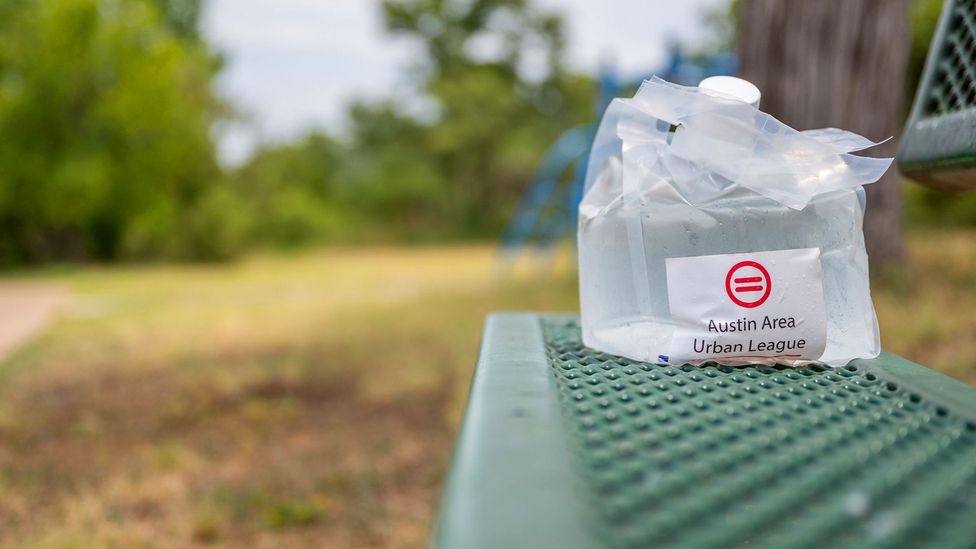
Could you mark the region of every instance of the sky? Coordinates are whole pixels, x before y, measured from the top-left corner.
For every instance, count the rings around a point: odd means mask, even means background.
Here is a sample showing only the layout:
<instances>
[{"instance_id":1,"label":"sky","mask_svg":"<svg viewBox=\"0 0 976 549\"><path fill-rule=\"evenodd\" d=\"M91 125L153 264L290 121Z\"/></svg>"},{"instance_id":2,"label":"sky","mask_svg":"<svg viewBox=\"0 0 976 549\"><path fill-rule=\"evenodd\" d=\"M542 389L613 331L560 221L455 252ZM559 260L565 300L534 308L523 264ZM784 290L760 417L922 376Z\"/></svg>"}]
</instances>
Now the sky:
<instances>
[{"instance_id":1,"label":"sky","mask_svg":"<svg viewBox=\"0 0 976 549\"><path fill-rule=\"evenodd\" d=\"M230 166L244 161L258 143L285 141L314 129L342 132L346 104L356 98L389 98L405 88L405 71L421 52L419 45L407 38L392 38L383 29L378 0L208 0L202 23L205 36L227 60L218 82L218 91L242 113L242 120L218 129L221 160ZM567 37L567 61L572 68L594 74L602 60L611 60L621 74L645 74L664 62L666 43L670 40L693 44L703 39L701 20L703 11L725 4L728 0L534 0L536 5L564 14Z\"/></svg>"}]
</instances>

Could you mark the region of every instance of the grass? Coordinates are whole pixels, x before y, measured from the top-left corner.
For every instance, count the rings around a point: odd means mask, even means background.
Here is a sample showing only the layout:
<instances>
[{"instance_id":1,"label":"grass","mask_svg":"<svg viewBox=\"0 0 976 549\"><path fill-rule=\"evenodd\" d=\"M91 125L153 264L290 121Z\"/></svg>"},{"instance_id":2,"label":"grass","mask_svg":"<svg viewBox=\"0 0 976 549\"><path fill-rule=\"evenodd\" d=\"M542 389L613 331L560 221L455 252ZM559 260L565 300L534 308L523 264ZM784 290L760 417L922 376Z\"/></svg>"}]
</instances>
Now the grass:
<instances>
[{"instance_id":1,"label":"grass","mask_svg":"<svg viewBox=\"0 0 976 549\"><path fill-rule=\"evenodd\" d=\"M57 325L0 366L0 547L142 546L179 547L194 544L217 546L414 547L425 544L461 413L485 313L501 309L573 310L577 306L575 276L565 254L525 272L499 276L490 246L404 249L333 250L294 256L267 256L224 267L93 268L47 276L72 288L76 297ZM976 264L972 244L976 232L914 234L906 273L877 282L875 293L885 347L970 383L976 383Z\"/></svg>"}]
</instances>

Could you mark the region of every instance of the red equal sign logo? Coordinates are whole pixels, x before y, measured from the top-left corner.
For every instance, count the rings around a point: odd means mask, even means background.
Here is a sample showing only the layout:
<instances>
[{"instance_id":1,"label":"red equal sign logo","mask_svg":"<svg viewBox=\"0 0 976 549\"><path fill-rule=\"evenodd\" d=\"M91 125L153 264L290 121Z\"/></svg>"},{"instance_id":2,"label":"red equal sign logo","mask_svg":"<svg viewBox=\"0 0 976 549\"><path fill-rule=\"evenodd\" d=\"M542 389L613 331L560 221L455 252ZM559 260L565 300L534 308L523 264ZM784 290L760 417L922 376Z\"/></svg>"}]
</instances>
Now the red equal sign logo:
<instances>
[{"instance_id":1,"label":"red equal sign logo","mask_svg":"<svg viewBox=\"0 0 976 549\"><path fill-rule=\"evenodd\" d=\"M725 282L725 289L731 300L738 305L745 308L754 308L763 304L769 297L772 285L770 275L763 265L754 261L743 261L734 265L728 272Z\"/></svg>"}]
</instances>

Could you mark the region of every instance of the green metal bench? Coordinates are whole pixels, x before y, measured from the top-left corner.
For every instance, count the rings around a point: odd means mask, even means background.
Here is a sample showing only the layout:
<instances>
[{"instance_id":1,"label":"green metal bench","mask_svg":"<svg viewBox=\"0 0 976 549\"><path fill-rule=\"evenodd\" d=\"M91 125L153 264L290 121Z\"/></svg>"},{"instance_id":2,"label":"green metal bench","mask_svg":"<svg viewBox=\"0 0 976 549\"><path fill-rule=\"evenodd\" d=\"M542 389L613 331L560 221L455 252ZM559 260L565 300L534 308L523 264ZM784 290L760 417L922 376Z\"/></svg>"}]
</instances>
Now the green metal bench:
<instances>
[{"instance_id":1,"label":"green metal bench","mask_svg":"<svg viewBox=\"0 0 976 549\"><path fill-rule=\"evenodd\" d=\"M929 47L929 53L914 103L902 140L898 158L899 169L904 175L934 188L957 190L976 189L976 3L971 0L945 0L938 28Z\"/></svg>"},{"instance_id":2,"label":"green metal bench","mask_svg":"<svg viewBox=\"0 0 976 549\"><path fill-rule=\"evenodd\" d=\"M465 417L442 501L434 545L445 548L700 547L757 546L794 547L976 547L976 389L888 353L875 360L858 360L839 370L826 367L678 367L637 362L584 348L575 315L497 314L489 317Z\"/></svg>"}]
</instances>

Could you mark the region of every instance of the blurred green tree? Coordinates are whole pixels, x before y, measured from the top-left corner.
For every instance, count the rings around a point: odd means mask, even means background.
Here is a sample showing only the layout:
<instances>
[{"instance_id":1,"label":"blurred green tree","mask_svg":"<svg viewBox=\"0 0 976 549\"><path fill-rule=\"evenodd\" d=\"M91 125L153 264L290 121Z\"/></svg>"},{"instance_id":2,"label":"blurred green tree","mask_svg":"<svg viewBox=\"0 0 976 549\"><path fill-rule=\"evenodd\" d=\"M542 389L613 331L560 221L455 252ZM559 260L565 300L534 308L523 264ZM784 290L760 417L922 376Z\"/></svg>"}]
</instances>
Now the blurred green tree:
<instances>
[{"instance_id":1,"label":"blurred green tree","mask_svg":"<svg viewBox=\"0 0 976 549\"><path fill-rule=\"evenodd\" d=\"M911 19L912 27L907 88L908 92L907 97L911 100L919 83L930 45L941 15L943 0L913 0L911 7Z\"/></svg>"},{"instance_id":2,"label":"blurred green tree","mask_svg":"<svg viewBox=\"0 0 976 549\"><path fill-rule=\"evenodd\" d=\"M591 79L569 73L562 63L563 36L559 17L537 10L523 0L387 0L382 3L387 27L393 34L413 40L423 54L404 74L414 80L392 91L384 102L354 102L348 110L348 130L340 141L313 135L299 143L266 146L232 176L241 192L253 205L257 241L273 244L297 244L314 240L400 241L437 240L494 236L500 231L545 151L564 129L591 119L594 88Z\"/></svg>"},{"instance_id":3,"label":"blurred green tree","mask_svg":"<svg viewBox=\"0 0 976 549\"><path fill-rule=\"evenodd\" d=\"M254 219L252 241L266 245L293 246L324 240L339 240L345 238L347 228L343 222L336 187L342 152L338 143L323 134L313 133L298 142L267 146L257 151L251 159L231 176L238 193L250 204L248 214Z\"/></svg>"},{"instance_id":4,"label":"blurred green tree","mask_svg":"<svg viewBox=\"0 0 976 549\"><path fill-rule=\"evenodd\" d=\"M368 104L360 102L352 105L349 112L351 132L348 148L349 153L339 191L339 202L358 215L357 235L368 240L427 240L455 236L459 229L449 203L450 187L431 147L431 128L400 112L391 103Z\"/></svg>"},{"instance_id":5,"label":"blurred green tree","mask_svg":"<svg viewBox=\"0 0 976 549\"><path fill-rule=\"evenodd\" d=\"M421 178L429 179L425 190L441 194L433 207L444 206L442 223L466 236L485 236L498 232L547 146L567 127L588 120L592 115L593 88L590 79L570 74L562 63L564 41L560 17L540 10L523 0L384 0L383 5L387 26L393 33L414 38L426 53L418 68L420 93L432 102L432 114L424 132L401 122L398 128L417 135L430 165L407 172L413 176L411 201L422 191ZM403 141L402 136L355 130L354 147L362 151L368 145L387 148ZM369 117L369 125L384 124L383 119L365 116L362 106L353 118L355 127ZM373 113L387 113L387 121L395 109L385 108ZM395 175L388 184L398 185ZM385 136L393 142L380 143Z\"/></svg>"},{"instance_id":6,"label":"blurred green tree","mask_svg":"<svg viewBox=\"0 0 976 549\"><path fill-rule=\"evenodd\" d=\"M211 81L218 67L214 57L189 29L195 27L198 10L192 2L65 0L15 0L4 2L0 19L0 201L0 262L13 262L87 258L110 259L122 256L209 255L211 251L192 247L194 224L182 222L182 216L201 217L194 209L213 202L208 196L219 175L209 128L224 109L211 92ZM184 7L172 12L164 9L178 4ZM228 217L223 212L210 217Z\"/></svg>"},{"instance_id":7,"label":"blurred green tree","mask_svg":"<svg viewBox=\"0 0 976 549\"><path fill-rule=\"evenodd\" d=\"M171 31L184 38L198 41L202 40L199 31L199 20L201 15L202 5L201 0L152 0L162 15L165 23Z\"/></svg>"}]
</instances>

